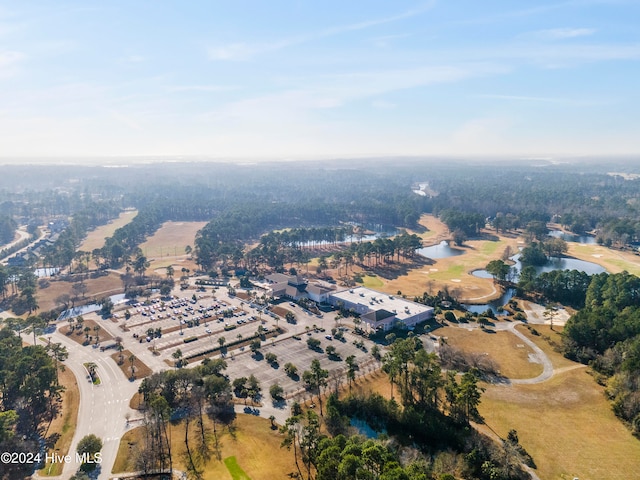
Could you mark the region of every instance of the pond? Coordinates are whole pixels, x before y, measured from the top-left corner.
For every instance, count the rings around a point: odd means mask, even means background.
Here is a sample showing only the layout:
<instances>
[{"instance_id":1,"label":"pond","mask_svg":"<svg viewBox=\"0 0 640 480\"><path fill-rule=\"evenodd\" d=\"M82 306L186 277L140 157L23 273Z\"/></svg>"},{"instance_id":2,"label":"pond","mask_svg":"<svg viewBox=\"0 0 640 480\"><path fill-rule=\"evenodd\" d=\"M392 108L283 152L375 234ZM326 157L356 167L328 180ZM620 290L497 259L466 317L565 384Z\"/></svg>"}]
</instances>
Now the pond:
<instances>
[{"instance_id":1,"label":"pond","mask_svg":"<svg viewBox=\"0 0 640 480\"><path fill-rule=\"evenodd\" d=\"M422 248L417 250L417 253L429 258L434 259L438 259L451 257L460 255L464 253L464 250L452 248L447 241L443 241L436 245Z\"/></svg>"},{"instance_id":2,"label":"pond","mask_svg":"<svg viewBox=\"0 0 640 480\"><path fill-rule=\"evenodd\" d=\"M535 267L536 273L539 274L556 270L577 270L592 275L606 272L606 269L601 266L594 263L572 258L558 258L552 257L546 265ZM504 306L515 294L515 289L508 289L501 297L488 303L479 305L464 305L467 310L477 313L482 313L489 308L496 314L498 311L498 307ZM484 269L479 269L471 272L472 275L481 278L494 278ZM519 260L521 254L517 254L510 258L515 262L513 266L518 275L522 268L522 264ZM515 280L517 283L517 274Z\"/></svg>"},{"instance_id":3,"label":"pond","mask_svg":"<svg viewBox=\"0 0 640 480\"><path fill-rule=\"evenodd\" d=\"M363 420L356 418L350 418L350 425L356 429L359 434L364 436L368 438L373 438L373 439L377 438L379 434L386 434L386 430L383 429L381 432L378 432L372 428Z\"/></svg>"},{"instance_id":4,"label":"pond","mask_svg":"<svg viewBox=\"0 0 640 480\"><path fill-rule=\"evenodd\" d=\"M498 298L487 303L483 304L473 305L475 304L462 304L469 312L481 314L485 312L487 309L491 309L494 314L500 314L501 307L507 304L511 298L515 295L516 290L513 288L509 288Z\"/></svg>"},{"instance_id":5,"label":"pond","mask_svg":"<svg viewBox=\"0 0 640 480\"><path fill-rule=\"evenodd\" d=\"M345 236L344 240L337 242L340 243L356 243L374 241L378 238L386 238L393 237L399 234L399 230L393 227L379 224L366 224L361 227L369 233L362 235L349 235ZM313 246L331 245L335 242L327 241L310 241L306 242L299 242L298 245L302 247Z\"/></svg>"},{"instance_id":6,"label":"pond","mask_svg":"<svg viewBox=\"0 0 640 480\"><path fill-rule=\"evenodd\" d=\"M549 232L549 236L562 239L568 242L571 242L583 244L596 244L596 238L591 235L579 235L568 233L558 230L553 230Z\"/></svg>"},{"instance_id":7,"label":"pond","mask_svg":"<svg viewBox=\"0 0 640 480\"><path fill-rule=\"evenodd\" d=\"M549 261L546 265L534 267L537 274L558 270L577 270L592 275L606 272L605 268L597 264L579 259L566 257L551 257ZM517 273L514 281L517 281L517 276L523 267L519 259L521 254L517 254L509 258L515 262L513 266ZM494 278L484 269L478 269L471 272L472 275L481 278Z\"/></svg>"},{"instance_id":8,"label":"pond","mask_svg":"<svg viewBox=\"0 0 640 480\"><path fill-rule=\"evenodd\" d=\"M94 304L89 304L75 307L64 311L60 314L57 320L67 320L67 319L94 312L100 310L101 306L98 304L92 303ZM117 294L109 297L114 305L126 302L125 294Z\"/></svg>"}]
</instances>

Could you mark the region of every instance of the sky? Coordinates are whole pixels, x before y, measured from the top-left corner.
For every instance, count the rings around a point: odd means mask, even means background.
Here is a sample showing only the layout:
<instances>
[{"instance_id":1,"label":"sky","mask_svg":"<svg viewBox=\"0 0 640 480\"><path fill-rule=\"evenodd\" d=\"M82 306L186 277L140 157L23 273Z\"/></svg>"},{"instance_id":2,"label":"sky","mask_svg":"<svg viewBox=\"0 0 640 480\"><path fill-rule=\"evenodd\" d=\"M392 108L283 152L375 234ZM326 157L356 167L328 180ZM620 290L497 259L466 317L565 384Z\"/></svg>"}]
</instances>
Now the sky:
<instances>
[{"instance_id":1,"label":"sky","mask_svg":"<svg viewBox=\"0 0 640 480\"><path fill-rule=\"evenodd\" d=\"M218 1L212 0L0 1L0 157L165 156L206 156L214 158L292 159L343 156L390 156L477 155L541 156L640 154L640 0L339 0L250 0Z\"/></svg>"}]
</instances>

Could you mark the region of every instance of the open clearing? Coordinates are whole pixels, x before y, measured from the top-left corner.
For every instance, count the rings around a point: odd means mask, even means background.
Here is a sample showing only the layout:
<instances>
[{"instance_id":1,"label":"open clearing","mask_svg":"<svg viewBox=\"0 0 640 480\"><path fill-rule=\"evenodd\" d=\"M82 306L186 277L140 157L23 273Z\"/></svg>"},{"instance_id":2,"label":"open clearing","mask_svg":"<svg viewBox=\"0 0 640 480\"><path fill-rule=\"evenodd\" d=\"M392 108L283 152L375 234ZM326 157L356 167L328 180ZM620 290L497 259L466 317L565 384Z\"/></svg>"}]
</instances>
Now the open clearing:
<instances>
[{"instance_id":1,"label":"open clearing","mask_svg":"<svg viewBox=\"0 0 640 480\"><path fill-rule=\"evenodd\" d=\"M68 369L59 370L59 383L64 386L65 390L62 394L62 408L60 414L49 425L45 434L48 454L56 454L60 456L67 455L76 429L80 396L77 382L73 373ZM59 476L62 472L63 462L48 463L37 473L41 476Z\"/></svg>"},{"instance_id":2,"label":"open clearing","mask_svg":"<svg viewBox=\"0 0 640 480\"><path fill-rule=\"evenodd\" d=\"M240 414L235 419L233 434L229 433L228 429L218 426L220 459L235 457L236 463L251 480L271 480L275 478L284 478L287 473L296 471L293 453L279 446L283 438L277 429L272 430L270 420L250 415ZM133 462L136 454L137 446L141 441L141 427L128 432L122 438L113 472L117 473L136 470ZM171 427L172 450L175 468L186 472L184 461L185 446L184 441L184 423ZM202 477L206 480L233 480L224 462L217 459L214 450L211 458L207 463ZM196 430L195 421L190 430L194 435L194 446ZM207 427L212 431L212 423L206 418Z\"/></svg>"},{"instance_id":3,"label":"open clearing","mask_svg":"<svg viewBox=\"0 0 640 480\"><path fill-rule=\"evenodd\" d=\"M625 270L637 276L640 276L640 256L632 252L615 250L599 245L581 244L569 242L569 255L579 259L598 264L605 268L611 273L619 273Z\"/></svg>"},{"instance_id":4,"label":"open clearing","mask_svg":"<svg viewBox=\"0 0 640 480\"><path fill-rule=\"evenodd\" d=\"M524 344L518 337L507 331L485 332L475 326L472 330L464 328L464 323L459 327L451 326L438 329L433 333L439 336L446 337L448 344L467 353L486 355L497 364L501 375L507 378L515 379L534 378L542 373L543 369L542 364L529 362L529 355L534 354L533 350Z\"/></svg>"},{"instance_id":5,"label":"open clearing","mask_svg":"<svg viewBox=\"0 0 640 480\"><path fill-rule=\"evenodd\" d=\"M48 282L43 284L38 283L37 296L40 311L47 311L57 307L55 299L61 295L67 294L74 298L73 282L56 279L48 279ZM123 291L123 285L119 275L113 272L109 272L108 274L86 279L85 284L87 288L87 293L86 297L98 300L104 297L120 293Z\"/></svg>"},{"instance_id":6,"label":"open clearing","mask_svg":"<svg viewBox=\"0 0 640 480\"><path fill-rule=\"evenodd\" d=\"M195 240L196 233L207 224L205 222L165 222L156 232L156 233L139 246L151 264L148 271L163 269L172 264L177 273L183 268L187 268L193 270L197 267L194 261L190 257L185 254L185 247L190 246L193 248Z\"/></svg>"},{"instance_id":7,"label":"open clearing","mask_svg":"<svg viewBox=\"0 0 640 480\"><path fill-rule=\"evenodd\" d=\"M105 238L112 236L115 231L116 230L127 224L137 215L137 211L133 210L128 210L121 213L118 218L105 225L99 227L89 233L78 249L80 251L92 252L94 249L103 247L105 242Z\"/></svg>"},{"instance_id":8,"label":"open clearing","mask_svg":"<svg viewBox=\"0 0 640 480\"><path fill-rule=\"evenodd\" d=\"M445 286L452 292L456 292L460 299L465 302L485 302L492 298L498 297L501 293L494 285L492 280L472 276L471 271L478 269L484 269L491 260L500 259L507 248L512 252L517 252L518 243L516 237L504 236L498 236L493 232L485 232L486 239L472 240L467 241L464 245L454 247L464 251L462 255L440 259L433 259L425 264L414 268L410 267L394 278L385 279L384 269L380 269L378 277L385 283L377 289L387 293L395 293L399 291L410 297L427 292L434 295ZM420 234L425 245L433 245L449 238L447 227L438 219L429 215L425 215L420 219L420 224L428 228L428 232ZM432 232L431 236L426 234Z\"/></svg>"},{"instance_id":9,"label":"open clearing","mask_svg":"<svg viewBox=\"0 0 640 480\"><path fill-rule=\"evenodd\" d=\"M487 389L483 396L479 409L489 428L505 439L509 429L516 429L521 443L532 456L538 467L536 471L541 479L580 478L604 478L612 480L635 478L640 467L640 443L614 415L601 387L596 383L583 366L560 356L541 336L549 336L554 341L559 341L559 335L547 326L538 325L534 327L541 335L531 335L526 328L518 327L549 356L554 366L555 376L548 381L533 385L516 385L512 386L484 385Z\"/></svg>"}]
</instances>

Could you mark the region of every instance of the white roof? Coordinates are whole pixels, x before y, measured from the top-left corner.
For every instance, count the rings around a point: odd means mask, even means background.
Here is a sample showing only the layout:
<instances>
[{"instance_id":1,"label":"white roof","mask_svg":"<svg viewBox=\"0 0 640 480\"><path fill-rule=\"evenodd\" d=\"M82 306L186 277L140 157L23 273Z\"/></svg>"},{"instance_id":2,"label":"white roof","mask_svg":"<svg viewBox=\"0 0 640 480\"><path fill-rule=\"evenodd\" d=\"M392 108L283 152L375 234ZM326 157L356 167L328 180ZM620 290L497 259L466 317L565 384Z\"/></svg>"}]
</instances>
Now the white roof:
<instances>
[{"instance_id":1,"label":"white roof","mask_svg":"<svg viewBox=\"0 0 640 480\"><path fill-rule=\"evenodd\" d=\"M383 309L396 314L396 318L403 320L414 316L421 313L432 311L433 307L428 306L409 301L400 297L379 292L363 287L358 287L351 289L342 291L332 294L332 297L354 304L361 304L366 306L370 310L376 310Z\"/></svg>"}]
</instances>

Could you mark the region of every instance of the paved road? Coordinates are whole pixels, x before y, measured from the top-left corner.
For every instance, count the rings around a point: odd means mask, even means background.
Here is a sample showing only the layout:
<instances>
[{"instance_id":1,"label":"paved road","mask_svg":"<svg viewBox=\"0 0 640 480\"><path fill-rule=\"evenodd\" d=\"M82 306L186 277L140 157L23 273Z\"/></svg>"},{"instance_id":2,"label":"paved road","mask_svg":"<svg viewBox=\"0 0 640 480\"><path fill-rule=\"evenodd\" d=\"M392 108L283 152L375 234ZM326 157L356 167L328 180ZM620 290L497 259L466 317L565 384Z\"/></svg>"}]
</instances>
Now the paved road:
<instances>
[{"instance_id":1,"label":"paved road","mask_svg":"<svg viewBox=\"0 0 640 480\"><path fill-rule=\"evenodd\" d=\"M134 419L137 412L129 408L129 401L138 389L139 381L129 382L112 359L99 354L98 350L80 345L55 331L51 336L51 341L66 346L70 355L64 365L73 372L77 380L80 393L80 401L77 428L68 453L74 457L78 441L86 435L95 434L103 440L102 460L98 479L110 479L121 436L127 431L126 418L127 413ZM94 385L88 378L88 373L84 364L92 361L97 364L97 374L101 381L100 385ZM72 462L65 464L62 475L58 478L66 479L72 476L80 466L73 457Z\"/></svg>"},{"instance_id":2,"label":"paved road","mask_svg":"<svg viewBox=\"0 0 640 480\"><path fill-rule=\"evenodd\" d=\"M526 379L508 379L501 385L530 384L535 384L543 382L550 379L553 375L554 371L552 363L548 356L533 342L522 333L515 328L519 325L523 325L523 322L513 321L496 321L494 324L495 331L506 331L512 333L533 350L532 358L536 363L540 363L543 367L543 372L539 375L535 377ZM461 324L457 327L470 330L480 328L478 324Z\"/></svg>"},{"instance_id":3,"label":"paved road","mask_svg":"<svg viewBox=\"0 0 640 480\"><path fill-rule=\"evenodd\" d=\"M554 371L552 363L548 356L533 342L522 333L515 328L521 322L502 322L507 324L506 330L517 336L520 339L534 351L534 356L537 361L543 365L543 372L536 377L527 379L511 379L510 384L535 384L543 382L550 379L553 375Z\"/></svg>"}]
</instances>

